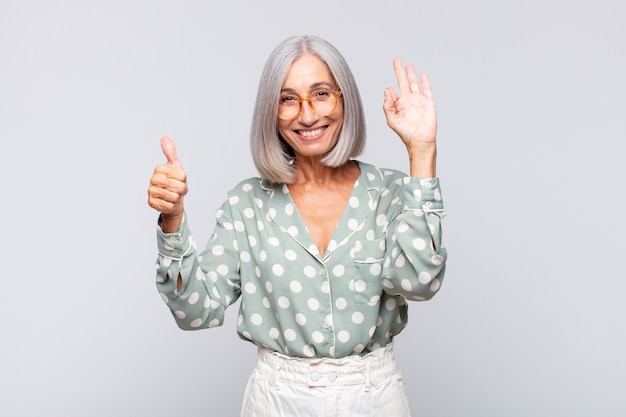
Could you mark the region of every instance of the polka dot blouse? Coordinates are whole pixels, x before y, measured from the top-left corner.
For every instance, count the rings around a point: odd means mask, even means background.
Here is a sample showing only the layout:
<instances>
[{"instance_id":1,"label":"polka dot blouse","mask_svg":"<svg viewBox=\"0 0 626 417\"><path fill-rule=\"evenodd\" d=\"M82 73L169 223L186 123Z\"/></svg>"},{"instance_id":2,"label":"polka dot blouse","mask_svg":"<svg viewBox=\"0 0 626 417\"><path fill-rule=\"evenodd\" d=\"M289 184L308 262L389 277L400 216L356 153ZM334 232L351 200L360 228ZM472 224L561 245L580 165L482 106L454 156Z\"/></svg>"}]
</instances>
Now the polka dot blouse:
<instances>
[{"instance_id":1,"label":"polka dot blouse","mask_svg":"<svg viewBox=\"0 0 626 417\"><path fill-rule=\"evenodd\" d=\"M273 184L258 178L243 181L232 190L216 215L217 220L214 232L205 250L198 252L185 217L177 233L166 234L157 228L159 254L157 266L157 287L181 329L201 329L222 325L226 308L241 299L237 323L238 332L241 338L290 356L339 358L350 355L362 355L387 345L407 324L407 300L428 300L439 290L445 271L446 251L441 242L440 222L444 215L438 179L411 178L395 170L381 170L359 161L360 172L347 205L325 253L319 253L285 185ZM182 279L182 287L177 292L176 283L179 274Z\"/></svg>"}]
</instances>

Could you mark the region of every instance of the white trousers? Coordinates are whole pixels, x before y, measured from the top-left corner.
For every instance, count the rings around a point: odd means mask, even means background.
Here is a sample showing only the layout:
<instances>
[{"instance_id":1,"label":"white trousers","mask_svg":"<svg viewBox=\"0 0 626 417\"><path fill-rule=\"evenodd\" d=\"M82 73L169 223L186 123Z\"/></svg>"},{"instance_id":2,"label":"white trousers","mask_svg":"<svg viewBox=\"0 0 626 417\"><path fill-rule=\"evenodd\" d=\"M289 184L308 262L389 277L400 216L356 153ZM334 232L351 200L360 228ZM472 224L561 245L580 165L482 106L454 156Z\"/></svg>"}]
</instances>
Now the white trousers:
<instances>
[{"instance_id":1,"label":"white trousers","mask_svg":"<svg viewBox=\"0 0 626 417\"><path fill-rule=\"evenodd\" d=\"M406 417L410 416L404 385L394 357L392 344L362 357L354 356L338 359L313 359L293 358L259 347L257 365L250 378L245 392L241 417Z\"/></svg>"}]
</instances>

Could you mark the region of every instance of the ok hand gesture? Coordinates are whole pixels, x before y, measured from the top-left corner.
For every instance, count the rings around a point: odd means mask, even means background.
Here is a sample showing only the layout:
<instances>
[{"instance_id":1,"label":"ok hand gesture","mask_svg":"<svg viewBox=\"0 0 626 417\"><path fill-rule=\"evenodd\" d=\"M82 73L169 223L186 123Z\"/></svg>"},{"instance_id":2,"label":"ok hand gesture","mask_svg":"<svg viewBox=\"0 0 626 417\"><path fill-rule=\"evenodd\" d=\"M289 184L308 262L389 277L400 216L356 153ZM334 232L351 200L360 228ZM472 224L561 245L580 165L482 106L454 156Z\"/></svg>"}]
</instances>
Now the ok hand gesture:
<instances>
[{"instance_id":1,"label":"ok hand gesture","mask_svg":"<svg viewBox=\"0 0 626 417\"><path fill-rule=\"evenodd\" d=\"M435 176L436 141L437 121L435 105L428 76L424 72L418 77L412 65L408 65L405 70L400 59L396 58L393 62L394 69L401 95L399 96L394 88L390 87L385 90L385 97L383 108L388 126L398 134L407 148L411 161L411 175L426 177ZM415 167L420 172L414 172Z\"/></svg>"}]
</instances>

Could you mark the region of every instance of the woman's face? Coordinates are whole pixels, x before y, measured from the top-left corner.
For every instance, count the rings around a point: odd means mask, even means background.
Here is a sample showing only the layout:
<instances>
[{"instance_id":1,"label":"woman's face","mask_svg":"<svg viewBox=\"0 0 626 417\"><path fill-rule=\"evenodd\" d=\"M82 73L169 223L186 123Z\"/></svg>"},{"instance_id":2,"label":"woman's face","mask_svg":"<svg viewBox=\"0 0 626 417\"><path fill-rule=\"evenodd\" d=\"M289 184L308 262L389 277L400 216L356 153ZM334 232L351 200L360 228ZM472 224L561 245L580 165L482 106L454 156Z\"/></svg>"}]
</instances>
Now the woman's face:
<instances>
[{"instance_id":1,"label":"woman's face","mask_svg":"<svg viewBox=\"0 0 626 417\"><path fill-rule=\"evenodd\" d=\"M322 157L332 150L337 142L343 121L343 102L339 96L337 106L333 112L325 116L321 116L314 112L306 100L302 101L299 115L291 120L276 119L279 133L284 140L293 148L296 158L311 157ZM321 91L338 91L338 87L326 66L319 58L310 54L306 54L293 62L281 88L281 98L286 96L311 97Z\"/></svg>"}]
</instances>

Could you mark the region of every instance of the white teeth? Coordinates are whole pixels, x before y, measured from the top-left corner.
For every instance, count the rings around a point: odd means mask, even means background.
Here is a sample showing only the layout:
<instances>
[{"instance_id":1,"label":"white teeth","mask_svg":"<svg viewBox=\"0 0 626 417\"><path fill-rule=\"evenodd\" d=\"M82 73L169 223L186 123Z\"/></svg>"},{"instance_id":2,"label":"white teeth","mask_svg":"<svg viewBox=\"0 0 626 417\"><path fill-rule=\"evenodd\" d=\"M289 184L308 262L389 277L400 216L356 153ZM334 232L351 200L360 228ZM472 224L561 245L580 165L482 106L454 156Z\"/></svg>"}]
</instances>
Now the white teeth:
<instances>
[{"instance_id":1,"label":"white teeth","mask_svg":"<svg viewBox=\"0 0 626 417\"><path fill-rule=\"evenodd\" d=\"M324 128L320 128L318 129L307 131L299 131L299 133L301 136L308 137L312 137L316 136L320 134L324 131Z\"/></svg>"}]
</instances>

